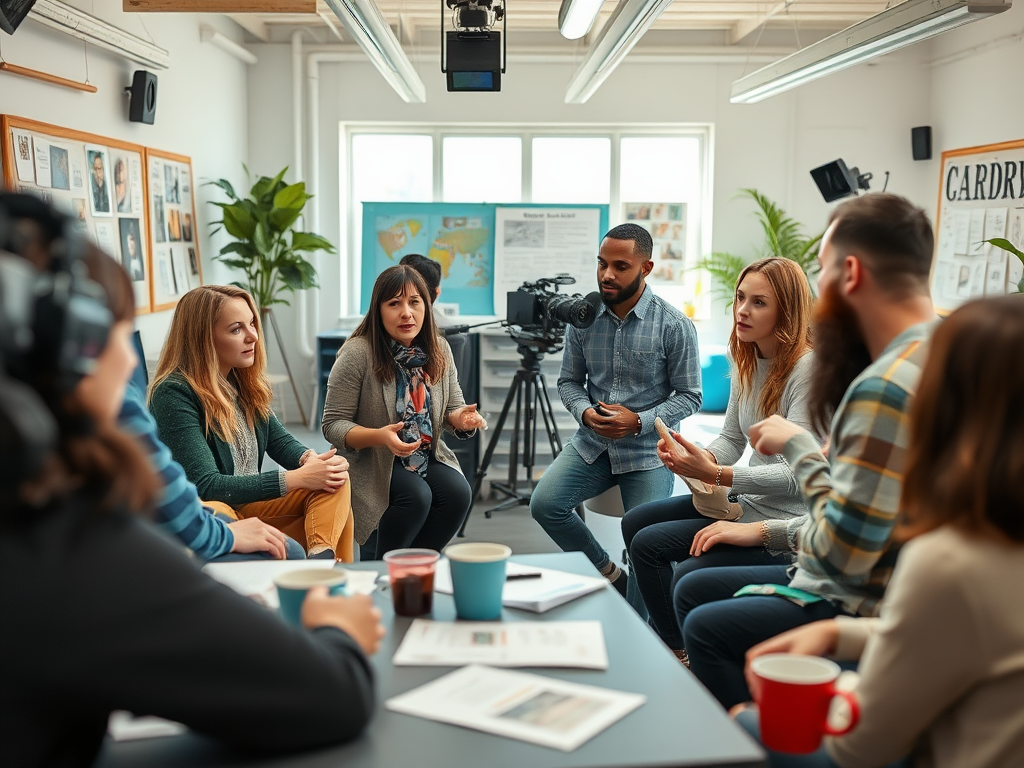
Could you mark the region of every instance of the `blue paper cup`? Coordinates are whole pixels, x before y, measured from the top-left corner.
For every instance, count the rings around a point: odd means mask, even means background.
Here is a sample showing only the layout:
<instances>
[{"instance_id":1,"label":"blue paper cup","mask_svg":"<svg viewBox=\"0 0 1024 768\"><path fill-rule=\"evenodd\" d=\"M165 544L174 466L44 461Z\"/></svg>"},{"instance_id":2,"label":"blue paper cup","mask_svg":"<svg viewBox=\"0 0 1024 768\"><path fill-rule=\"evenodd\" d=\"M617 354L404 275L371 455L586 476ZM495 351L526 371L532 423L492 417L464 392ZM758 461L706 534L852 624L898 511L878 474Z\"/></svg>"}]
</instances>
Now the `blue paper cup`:
<instances>
[{"instance_id":1,"label":"blue paper cup","mask_svg":"<svg viewBox=\"0 0 1024 768\"><path fill-rule=\"evenodd\" d=\"M511 554L511 549L506 545L487 543L463 543L449 546L444 551L450 562L454 601L458 618L484 621L500 619L502 611L502 594L506 576L506 563Z\"/></svg>"},{"instance_id":2,"label":"blue paper cup","mask_svg":"<svg viewBox=\"0 0 1024 768\"><path fill-rule=\"evenodd\" d=\"M316 586L326 586L331 595L345 595L348 578L348 571L338 568L311 569L287 571L276 576L273 581L277 591L280 606L278 611L285 621L296 626L301 626L301 615L302 605L309 589Z\"/></svg>"}]
</instances>

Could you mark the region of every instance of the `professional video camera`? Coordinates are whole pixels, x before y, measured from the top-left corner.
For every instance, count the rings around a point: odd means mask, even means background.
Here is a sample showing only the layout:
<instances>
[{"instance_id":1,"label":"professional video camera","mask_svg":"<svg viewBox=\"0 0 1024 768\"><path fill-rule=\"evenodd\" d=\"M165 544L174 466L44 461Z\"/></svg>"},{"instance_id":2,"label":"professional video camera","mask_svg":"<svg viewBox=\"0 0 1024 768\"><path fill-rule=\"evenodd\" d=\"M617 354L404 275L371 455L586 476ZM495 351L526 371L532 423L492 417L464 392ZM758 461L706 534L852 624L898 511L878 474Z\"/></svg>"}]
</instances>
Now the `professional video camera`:
<instances>
[{"instance_id":1,"label":"professional video camera","mask_svg":"<svg viewBox=\"0 0 1024 768\"><path fill-rule=\"evenodd\" d=\"M442 0L441 53L441 69L447 76L447 90L451 92L486 91L501 91L501 76L505 71L507 38L504 34L505 24L505 0ZM444 18L444 8L451 9L451 30L446 29ZM500 23L500 30L494 27Z\"/></svg>"},{"instance_id":2,"label":"professional video camera","mask_svg":"<svg viewBox=\"0 0 1024 768\"><path fill-rule=\"evenodd\" d=\"M576 294L558 294L559 286L575 284L575 278L561 273L553 278L542 278L534 282L526 282L517 290L507 292L507 324L511 337L520 344L540 353L550 353L562 349L566 324L578 328L588 328L594 321L600 296L596 291L587 297Z\"/></svg>"}]
</instances>

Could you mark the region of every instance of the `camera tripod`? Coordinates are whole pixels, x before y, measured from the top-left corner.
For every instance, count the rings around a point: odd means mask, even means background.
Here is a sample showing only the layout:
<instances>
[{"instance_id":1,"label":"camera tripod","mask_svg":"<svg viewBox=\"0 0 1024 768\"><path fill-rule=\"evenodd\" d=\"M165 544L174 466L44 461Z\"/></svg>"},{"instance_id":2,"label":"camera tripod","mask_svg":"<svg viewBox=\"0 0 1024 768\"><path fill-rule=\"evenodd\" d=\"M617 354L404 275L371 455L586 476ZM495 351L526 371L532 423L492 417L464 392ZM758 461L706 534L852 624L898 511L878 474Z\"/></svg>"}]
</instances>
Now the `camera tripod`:
<instances>
[{"instance_id":1,"label":"camera tripod","mask_svg":"<svg viewBox=\"0 0 1024 768\"><path fill-rule=\"evenodd\" d=\"M562 445L557 429L544 375L539 368L545 352L540 352L520 342L517 347L522 362L516 372L480 465L476 473L471 499L476 500L514 400L515 410L509 457L508 483L491 482L491 487L506 496L506 500L484 513L489 519L493 512L528 505L534 486L533 471L536 448L538 412L542 417L553 460L562 451ZM523 491L518 490L518 459L520 436L522 440L522 462L529 488ZM458 535L463 537L469 516L468 511ZM558 350L547 348L546 352Z\"/></svg>"}]
</instances>

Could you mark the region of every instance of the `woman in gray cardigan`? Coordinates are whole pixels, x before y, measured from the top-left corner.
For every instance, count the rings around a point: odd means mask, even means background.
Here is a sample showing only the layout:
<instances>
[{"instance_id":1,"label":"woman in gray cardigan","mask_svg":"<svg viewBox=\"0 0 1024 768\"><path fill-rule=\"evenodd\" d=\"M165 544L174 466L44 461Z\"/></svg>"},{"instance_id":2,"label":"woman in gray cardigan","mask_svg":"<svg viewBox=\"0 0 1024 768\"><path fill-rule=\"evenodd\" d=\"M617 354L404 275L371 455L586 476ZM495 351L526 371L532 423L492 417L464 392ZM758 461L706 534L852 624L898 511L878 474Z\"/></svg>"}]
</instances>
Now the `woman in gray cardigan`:
<instances>
[{"instance_id":1,"label":"woman in gray cardigan","mask_svg":"<svg viewBox=\"0 0 1024 768\"><path fill-rule=\"evenodd\" d=\"M407 547L443 548L456 532L471 503L471 491L455 457L440 437L445 428L461 436L487 425L474 406L465 404L449 346L434 327L427 290L421 276L412 268L401 264L380 273L374 286L368 314L339 351L328 382L322 426L324 436L349 460L353 479L353 510L356 540L362 547L377 530L373 556L378 559L390 550Z\"/></svg>"}]
</instances>

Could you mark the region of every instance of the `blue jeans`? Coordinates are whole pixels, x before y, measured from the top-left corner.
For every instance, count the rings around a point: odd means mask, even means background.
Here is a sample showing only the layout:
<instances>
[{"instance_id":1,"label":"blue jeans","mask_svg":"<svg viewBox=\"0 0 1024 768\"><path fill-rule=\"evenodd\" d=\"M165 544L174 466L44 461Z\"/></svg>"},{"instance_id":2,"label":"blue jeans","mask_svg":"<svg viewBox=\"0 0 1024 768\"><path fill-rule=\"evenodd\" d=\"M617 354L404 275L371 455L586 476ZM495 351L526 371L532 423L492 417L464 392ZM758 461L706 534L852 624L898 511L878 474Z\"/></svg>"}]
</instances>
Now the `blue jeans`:
<instances>
[{"instance_id":1,"label":"blue jeans","mask_svg":"<svg viewBox=\"0 0 1024 768\"><path fill-rule=\"evenodd\" d=\"M273 559L267 551L248 553L241 553L229 552L207 561L211 563L223 563ZM299 543L290 537L285 535L286 560L301 560L306 559L305 550ZM236 520L219 512L213 515L227 523L237 522Z\"/></svg>"},{"instance_id":2,"label":"blue jeans","mask_svg":"<svg viewBox=\"0 0 1024 768\"><path fill-rule=\"evenodd\" d=\"M586 464L570 441L547 469L533 492L530 505L532 516L563 551L582 551L598 570L607 567L610 557L574 510L583 501L599 495L615 485L619 486L624 506L627 510L646 502L667 497L671 492L675 476L665 467L618 474L612 472L607 451L603 453L591 464Z\"/></svg>"},{"instance_id":3,"label":"blue jeans","mask_svg":"<svg viewBox=\"0 0 1024 768\"><path fill-rule=\"evenodd\" d=\"M684 646L689 656L691 671L726 709L751 699L744 677L745 653L753 646L790 629L820 620L833 618L846 612L829 601L823 600L802 607L784 598L772 595L732 598L734 592L749 584L770 584L789 585L788 566L749 566L701 569L688 574L677 582L673 595L677 621L682 629Z\"/></svg>"},{"instance_id":4,"label":"blue jeans","mask_svg":"<svg viewBox=\"0 0 1024 768\"><path fill-rule=\"evenodd\" d=\"M622 520L622 533L629 555L632 579L649 614L649 622L669 648L676 650L683 648L682 635L673 610L672 597L674 585L687 574L700 568L745 565L787 565L792 557L788 554L773 556L763 546L747 547L719 545L697 557L690 557L690 548L697 533L715 521L698 513L690 496L680 496L651 502L630 510Z\"/></svg>"},{"instance_id":5,"label":"blue jeans","mask_svg":"<svg viewBox=\"0 0 1024 768\"><path fill-rule=\"evenodd\" d=\"M823 745L814 753L802 755L798 755L776 752L762 746L768 754L768 768L839 768L838 764L833 761ZM756 740L760 743L759 720L757 712L749 709L739 713L734 720ZM913 768L909 758L905 758L889 764L886 768Z\"/></svg>"}]
</instances>

